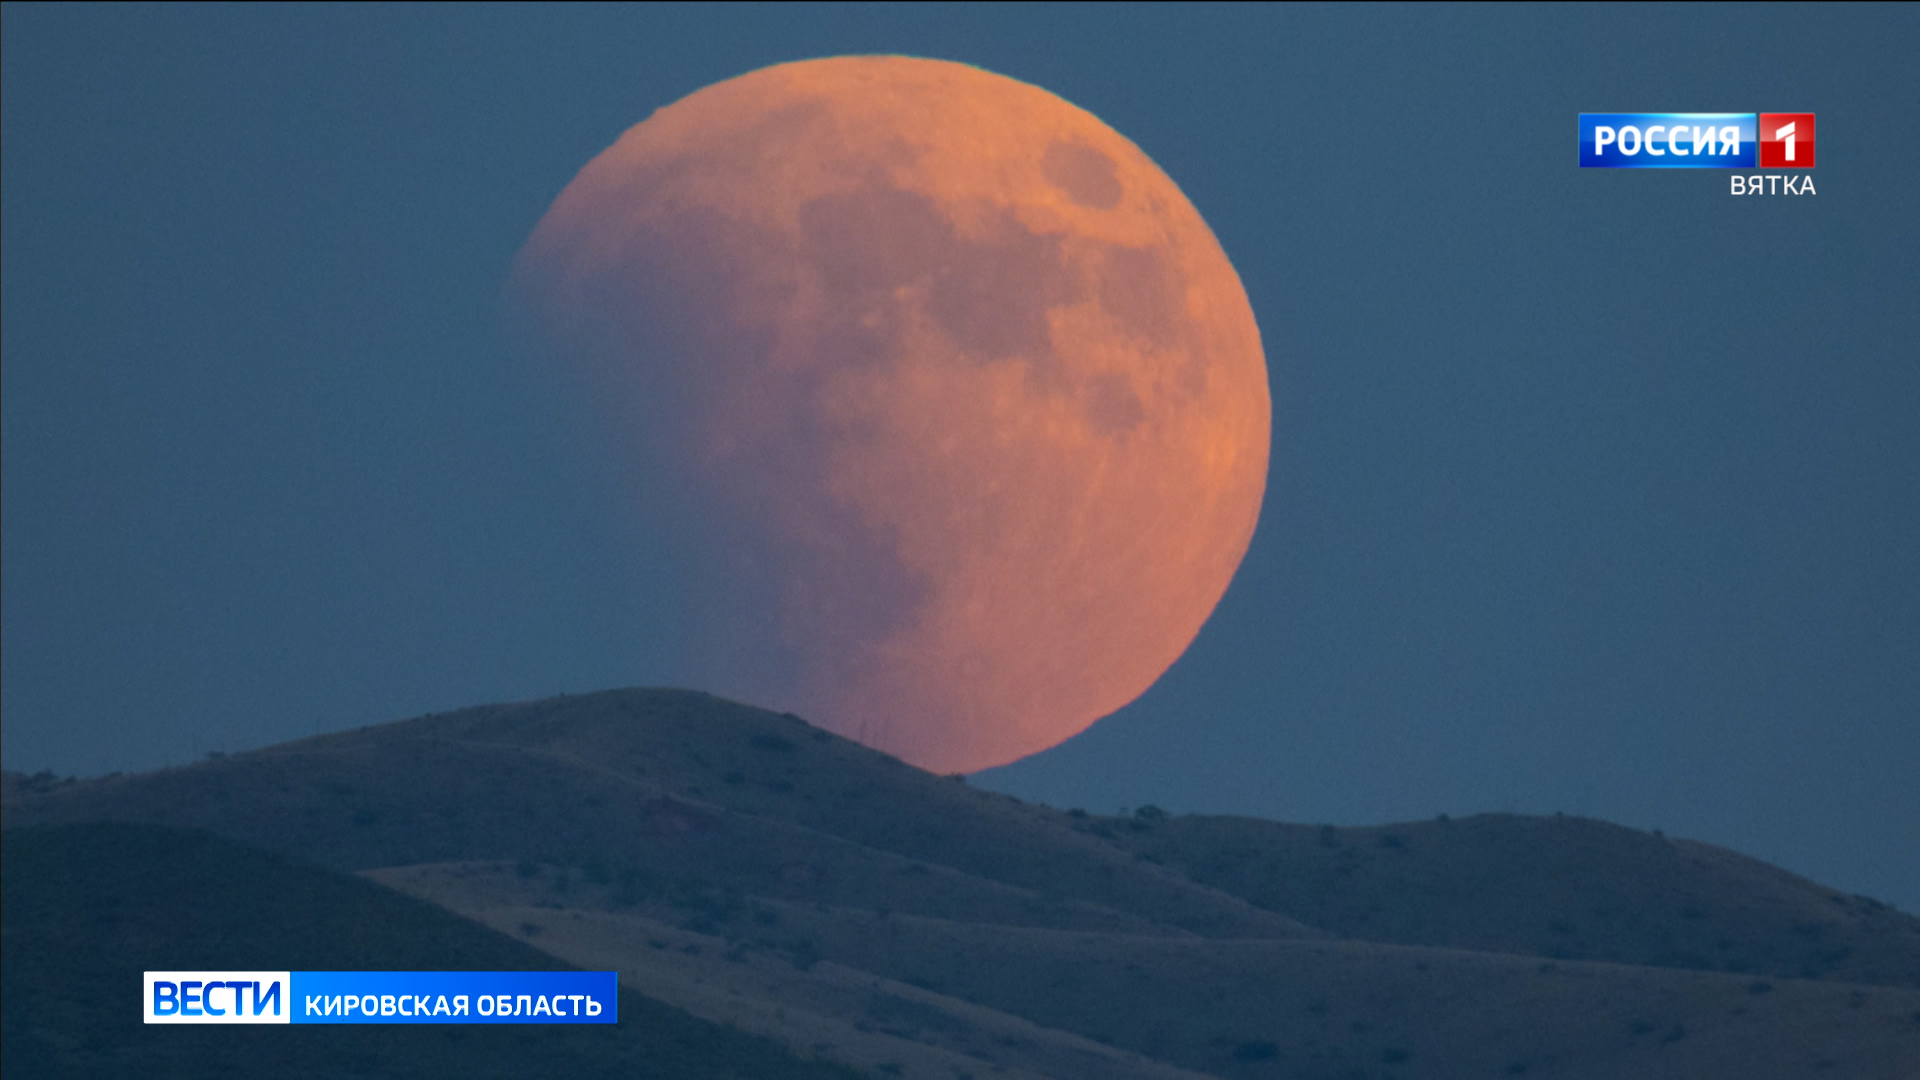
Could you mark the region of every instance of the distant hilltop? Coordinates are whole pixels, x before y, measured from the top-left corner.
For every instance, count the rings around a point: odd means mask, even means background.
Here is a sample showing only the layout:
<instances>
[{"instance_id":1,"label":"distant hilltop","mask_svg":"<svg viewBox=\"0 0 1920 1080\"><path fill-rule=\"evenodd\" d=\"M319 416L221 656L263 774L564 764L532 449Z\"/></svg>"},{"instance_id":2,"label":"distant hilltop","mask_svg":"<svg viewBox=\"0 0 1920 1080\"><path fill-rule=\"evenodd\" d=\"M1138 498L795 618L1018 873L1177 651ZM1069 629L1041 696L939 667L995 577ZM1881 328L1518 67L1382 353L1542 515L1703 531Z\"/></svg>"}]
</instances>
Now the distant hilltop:
<instances>
[{"instance_id":1,"label":"distant hilltop","mask_svg":"<svg viewBox=\"0 0 1920 1080\"><path fill-rule=\"evenodd\" d=\"M1475 816L1364 829L1143 811L1119 818L1036 806L916 769L794 718L687 691L625 690L463 710L304 740L151 773L77 781L7 774L2 802L6 829L120 821L207 834L424 900L574 966L618 970L627 990L813 1058L885 1076L1183 1077L1798 1076L1905 1077L1920 1054L1920 921L1869 899L1847 896L1721 848L1575 817Z\"/></svg>"}]
</instances>

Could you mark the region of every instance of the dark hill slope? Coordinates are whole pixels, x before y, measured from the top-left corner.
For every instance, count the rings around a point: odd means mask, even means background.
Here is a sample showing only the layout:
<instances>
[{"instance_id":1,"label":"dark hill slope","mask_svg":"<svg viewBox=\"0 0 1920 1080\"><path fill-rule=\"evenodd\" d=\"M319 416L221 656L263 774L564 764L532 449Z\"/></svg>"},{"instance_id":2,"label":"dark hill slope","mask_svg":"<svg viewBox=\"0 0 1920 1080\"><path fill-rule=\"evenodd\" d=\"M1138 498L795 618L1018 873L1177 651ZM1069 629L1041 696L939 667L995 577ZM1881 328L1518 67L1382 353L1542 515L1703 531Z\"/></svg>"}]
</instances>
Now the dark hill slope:
<instances>
[{"instance_id":1,"label":"dark hill slope","mask_svg":"<svg viewBox=\"0 0 1920 1080\"><path fill-rule=\"evenodd\" d=\"M1367 829L1318 828L1231 817L1096 819L1027 804L938 777L789 717L687 691L630 690L469 709L301 741L157 773L70 783L7 781L6 823L126 819L200 828L349 871L480 859L578 867L631 897L706 889L971 922L1122 933L1274 938L1318 935L1579 959L1920 987L1920 921L1862 898L1848 897L1725 850L1575 818L1480 817Z\"/></svg>"},{"instance_id":2,"label":"dark hill slope","mask_svg":"<svg viewBox=\"0 0 1920 1080\"><path fill-rule=\"evenodd\" d=\"M820 1053L897 1076L1171 1079L1176 1076L1449 1079L1524 1068L1529 1076L1905 1076L1920 1053L1920 993L1910 985L1913 919L1726 852L1575 819L1491 817L1377 829L1320 829L1227 818L1096 818L1029 805L926 773L785 716L680 691L622 691L422 717L142 775L76 782L7 776L3 794L10 849L18 827L95 819L196 827L374 879L576 964L621 970L626 987L708 1021L774 1037L803 1057Z\"/></svg>"},{"instance_id":3,"label":"dark hill slope","mask_svg":"<svg viewBox=\"0 0 1920 1080\"><path fill-rule=\"evenodd\" d=\"M1203 885L1072 828L1066 816L938 777L790 718L691 692L619 691L510 706L482 707L297 742L155 773L62 785L8 800L7 823L126 819L202 829L347 870L483 859L598 867L644 891L703 883L785 899L875 907L983 922L1250 938L1322 936L1316 930Z\"/></svg>"},{"instance_id":4,"label":"dark hill slope","mask_svg":"<svg viewBox=\"0 0 1920 1080\"><path fill-rule=\"evenodd\" d=\"M829 1064L799 1060L770 1042L717 1026L631 992L622 992L618 1025L582 1027L365 1026L149 1027L140 1022L141 971L222 968L244 970L534 970L560 967L551 956L440 909L353 877L288 861L211 836L147 826L95 823L9 830L0 851L0 973L0 1049L9 1077L335 1077L339 1076L629 1078L741 1080L851 1080L856 1074Z\"/></svg>"},{"instance_id":5,"label":"dark hill slope","mask_svg":"<svg viewBox=\"0 0 1920 1080\"><path fill-rule=\"evenodd\" d=\"M1518 1074L1574 1080L1626 1077L1739 1077L1752 1080L1829 1076L1907 1080L1920 1053L1920 990L1568 961L1354 941L1148 937L975 924L748 899L737 905L601 907L587 888L555 889L556 879L470 865L378 872L378 880L529 940L569 962L638 973L645 991L714 1019L750 1026L755 1015L820 1006L827 984L844 973L874 988L833 1004L852 1020L914 1040L939 1042L998 1065L1008 1056L955 1002L1030 1021L1043 1031L998 1030L1031 1045L1048 1033L1075 1035L1185 1069L1248 1080L1447 1080ZM1046 1074L1107 1079L1121 1074L1081 1058L1082 1069ZM682 994L699 983L728 990L724 1005ZM663 956L677 964L680 982L663 984L655 976ZM924 992L917 1002L881 992L881 983ZM1051 1063L1075 1063L1062 1047L1047 1057Z\"/></svg>"},{"instance_id":6,"label":"dark hill slope","mask_svg":"<svg viewBox=\"0 0 1920 1080\"><path fill-rule=\"evenodd\" d=\"M1868 899L1845 895L1728 850L1582 818L1493 815L1371 828L1308 827L1247 818L1199 816L1100 821L1091 826L1120 844L1215 887L1349 938L1576 959L1920 987L1920 920Z\"/></svg>"}]
</instances>

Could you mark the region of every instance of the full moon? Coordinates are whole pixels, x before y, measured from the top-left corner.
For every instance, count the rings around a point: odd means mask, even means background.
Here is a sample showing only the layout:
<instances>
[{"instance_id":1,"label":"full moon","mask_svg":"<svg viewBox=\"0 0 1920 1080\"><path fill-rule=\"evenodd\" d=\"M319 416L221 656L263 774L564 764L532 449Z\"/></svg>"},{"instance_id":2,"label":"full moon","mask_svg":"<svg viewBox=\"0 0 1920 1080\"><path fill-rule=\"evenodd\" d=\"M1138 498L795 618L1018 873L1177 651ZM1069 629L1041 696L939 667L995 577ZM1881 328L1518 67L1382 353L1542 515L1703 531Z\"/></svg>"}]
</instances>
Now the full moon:
<instances>
[{"instance_id":1,"label":"full moon","mask_svg":"<svg viewBox=\"0 0 1920 1080\"><path fill-rule=\"evenodd\" d=\"M973 772L1053 747L1139 696L1183 654L1221 598L1251 541L1266 482L1271 404L1259 332L1239 277L1191 202L1139 148L1089 113L1038 87L958 63L875 55L780 64L715 84L657 111L585 166L548 211L518 257L509 294L534 315L544 342L581 372L629 458L633 504L646 526L676 539L674 610L659 613L684 631L686 674L704 689L787 711L935 772Z\"/></svg>"}]
</instances>

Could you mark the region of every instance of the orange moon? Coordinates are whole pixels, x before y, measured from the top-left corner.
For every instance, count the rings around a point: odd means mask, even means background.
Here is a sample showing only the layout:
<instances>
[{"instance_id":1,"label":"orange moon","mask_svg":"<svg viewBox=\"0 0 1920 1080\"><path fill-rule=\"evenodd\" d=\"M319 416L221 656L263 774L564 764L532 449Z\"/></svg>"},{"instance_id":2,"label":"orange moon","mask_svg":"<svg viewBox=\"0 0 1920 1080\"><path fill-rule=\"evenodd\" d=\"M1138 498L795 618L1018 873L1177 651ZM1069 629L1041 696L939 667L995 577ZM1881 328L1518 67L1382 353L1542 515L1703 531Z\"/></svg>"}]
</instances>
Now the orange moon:
<instances>
[{"instance_id":1,"label":"orange moon","mask_svg":"<svg viewBox=\"0 0 1920 1080\"><path fill-rule=\"evenodd\" d=\"M788 711L935 772L973 772L1053 747L1139 696L1185 651L1219 601L1250 544L1266 482L1271 402L1259 332L1240 279L1191 202L1140 149L1089 113L1038 87L958 63L875 55L779 64L708 87L654 113L589 163L555 201L518 257L509 293L535 315L546 343L579 366L634 459L635 500L648 523L685 539L677 620L688 640L687 674L706 690Z\"/></svg>"}]
</instances>

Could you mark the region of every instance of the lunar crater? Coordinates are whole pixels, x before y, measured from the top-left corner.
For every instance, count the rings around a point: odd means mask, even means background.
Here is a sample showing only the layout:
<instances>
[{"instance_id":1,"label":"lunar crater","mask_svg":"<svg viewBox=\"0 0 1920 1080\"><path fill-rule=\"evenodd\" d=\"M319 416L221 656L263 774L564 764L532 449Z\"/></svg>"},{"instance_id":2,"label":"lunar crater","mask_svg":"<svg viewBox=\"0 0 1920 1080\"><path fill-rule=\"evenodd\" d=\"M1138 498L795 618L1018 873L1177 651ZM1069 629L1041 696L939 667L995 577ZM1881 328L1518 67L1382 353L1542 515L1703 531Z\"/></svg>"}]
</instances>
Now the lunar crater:
<instances>
[{"instance_id":1,"label":"lunar crater","mask_svg":"<svg viewBox=\"0 0 1920 1080\"><path fill-rule=\"evenodd\" d=\"M1098 150L1078 143L1055 141L1048 145L1043 160L1043 170L1047 181L1079 205L1093 209L1108 210L1118 206L1124 194L1114 161Z\"/></svg>"}]
</instances>

